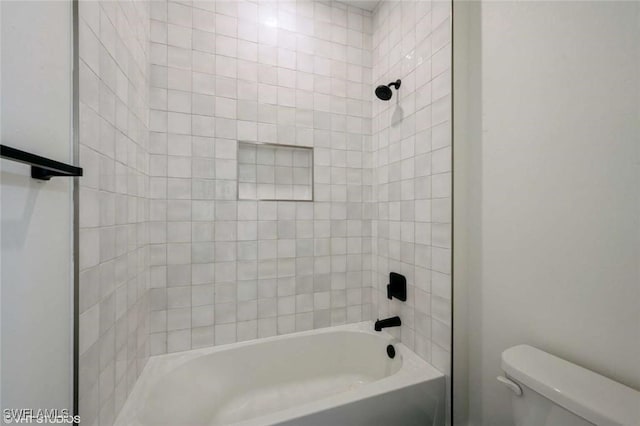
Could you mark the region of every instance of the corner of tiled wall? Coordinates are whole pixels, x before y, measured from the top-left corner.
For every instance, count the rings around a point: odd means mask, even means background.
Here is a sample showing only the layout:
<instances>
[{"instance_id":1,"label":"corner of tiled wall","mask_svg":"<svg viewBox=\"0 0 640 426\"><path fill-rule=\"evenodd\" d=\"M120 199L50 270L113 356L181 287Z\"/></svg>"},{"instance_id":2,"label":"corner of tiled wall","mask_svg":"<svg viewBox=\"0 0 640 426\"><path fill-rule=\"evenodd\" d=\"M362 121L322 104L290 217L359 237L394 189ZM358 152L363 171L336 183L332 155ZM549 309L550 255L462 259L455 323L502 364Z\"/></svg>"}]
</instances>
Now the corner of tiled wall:
<instances>
[{"instance_id":1,"label":"corner of tiled wall","mask_svg":"<svg viewBox=\"0 0 640 426\"><path fill-rule=\"evenodd\" d=\"M148 308L149 271L147 242L148 210L148 74L149 6L148 2L116 1L79 1L80 164L86 173L80 180L80 242L79 265L80 269L79 374L80 413L83 425L111 425L144 366L149 353Z\"/></svg>"}]
</instances>

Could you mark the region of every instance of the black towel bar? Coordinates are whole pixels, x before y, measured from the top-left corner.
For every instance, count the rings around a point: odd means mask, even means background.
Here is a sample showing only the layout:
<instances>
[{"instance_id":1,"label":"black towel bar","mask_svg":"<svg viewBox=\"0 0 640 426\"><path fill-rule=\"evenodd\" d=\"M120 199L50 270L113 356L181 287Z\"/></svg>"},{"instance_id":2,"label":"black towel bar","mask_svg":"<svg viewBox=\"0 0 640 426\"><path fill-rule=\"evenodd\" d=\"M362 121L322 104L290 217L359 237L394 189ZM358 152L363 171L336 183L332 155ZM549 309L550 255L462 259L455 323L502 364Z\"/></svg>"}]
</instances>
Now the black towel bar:
<instances>
[{"instance_id":1,"label":"black towel bar","mask_svg":"<svg viewBox=\"0 0 640 426\"><path fill-rule=\"evenodd\" d=\"M31 167L31 177L35 179L44 180L48 180L52 177L56 176L71 177L83 175L83 168L63 163L33 154L4 145L0 145L0 157L10 160L30 165Z\"/></svg>"}]
</instances>

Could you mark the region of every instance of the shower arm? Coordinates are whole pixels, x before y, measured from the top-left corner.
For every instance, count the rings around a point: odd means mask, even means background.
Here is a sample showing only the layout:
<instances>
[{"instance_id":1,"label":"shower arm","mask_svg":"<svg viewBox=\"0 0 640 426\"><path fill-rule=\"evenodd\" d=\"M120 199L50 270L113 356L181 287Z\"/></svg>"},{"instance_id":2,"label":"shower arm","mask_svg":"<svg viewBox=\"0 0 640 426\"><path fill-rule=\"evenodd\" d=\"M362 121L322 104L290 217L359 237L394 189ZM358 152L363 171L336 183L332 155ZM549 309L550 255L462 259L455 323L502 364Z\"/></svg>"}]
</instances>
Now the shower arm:
<instances>
[{"instance_id":1,"label":"shower arm","mask_svg":"<svg viewBox=\"0 0 640 426\"><path fill-rule=\"evenodd\" d=\"M394 87L397 91L400 87L401 85L401 80L399 79L394 82L389 83L388 85L389 87L394 86Z\"/></svg>"}]
</instances>

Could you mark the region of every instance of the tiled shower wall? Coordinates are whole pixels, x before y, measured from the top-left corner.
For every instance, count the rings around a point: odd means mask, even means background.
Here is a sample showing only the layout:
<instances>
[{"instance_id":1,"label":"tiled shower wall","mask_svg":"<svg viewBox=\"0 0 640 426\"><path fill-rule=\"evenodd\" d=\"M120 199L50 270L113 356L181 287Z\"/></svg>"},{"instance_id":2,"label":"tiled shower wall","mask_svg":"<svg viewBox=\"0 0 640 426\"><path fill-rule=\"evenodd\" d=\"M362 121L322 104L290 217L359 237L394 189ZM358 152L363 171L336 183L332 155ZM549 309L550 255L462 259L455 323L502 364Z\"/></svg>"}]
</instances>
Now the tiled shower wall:
<instances>
[{"instance_id":1,"label":"tiled shower wall","mask_svg":"<svg viewBox=\"0 0 640 426\"><path fill-rule=\"evenodd\" d=\"M148 358L148 280L149 274L147 253L148 185L148 89L149 3L134 1L81 1L79 5L80 77L80 162L85 174L80 180L80 242L79 263L80 271L79 374L80 413L83 425L111 425Z\"/></svg>"},{"instance_id":2,"label":"tiled shower wall","mask_svg":"<svg viewBox=\"0 0 640 426\"><path fill-rule=\"evenodd\" d=\"M373 16L373 80L375 85L386 84L400 78L403 84L388 102L376 100L373 105L373 136L374 200L377 205L377 217L373 227L374 241L374 268L376 275L373 284L376 290L373 294L374 311L380 318L398 314L402 320L401 330L391 330L410 348L442 371L449 372L451 348L451 142L451 60L450 2L406 1L384 1L379 4ZM408 298L406 303L386 299L386 284L389 271L399 272L407 276Z\"/></svg>"},{"instance_id":3,"label":"tiled shower wall","mask_svg":"<svg viewBox=\"0 0 640 426\"><path fill-rule=\"evenodd\" d=\"M371 135L371 13L338 2L301 1L295 2L205 1L193 2L153 1L151 6L150 181L151 354L160 354L369 319L371 310L371 230L373 189ZM315 147L315 198L313 202L238 201L236 193L237 140L279 143Z\"/></svg>"},{"instance_id":4,"label":"tiled shower wall","mask_svg":"<svg viewBox=\"0 0 640 426\"><path fill-rule=\"evenodd\" d=\"M396 332L404 343L444 372L450 369L450 218L451 214L450 131L450 4L425 2L381 2L373 13L337 2L304 1L260 2L177 2L161 0L150 3L122 1L80 2L80 97L81 105L80 160L86 175L81 179L80 384L82 423L108 425L119 411L149 354L159 354L399 314L404 325ZM237 140L314 147L314 202L237 201ZM409 298L406 304L387 300L385 288L389 271L403 272L408 278ZM388 103L374 98L373 87L402 78L402 87Z\"/></svg>"}]
</instances>

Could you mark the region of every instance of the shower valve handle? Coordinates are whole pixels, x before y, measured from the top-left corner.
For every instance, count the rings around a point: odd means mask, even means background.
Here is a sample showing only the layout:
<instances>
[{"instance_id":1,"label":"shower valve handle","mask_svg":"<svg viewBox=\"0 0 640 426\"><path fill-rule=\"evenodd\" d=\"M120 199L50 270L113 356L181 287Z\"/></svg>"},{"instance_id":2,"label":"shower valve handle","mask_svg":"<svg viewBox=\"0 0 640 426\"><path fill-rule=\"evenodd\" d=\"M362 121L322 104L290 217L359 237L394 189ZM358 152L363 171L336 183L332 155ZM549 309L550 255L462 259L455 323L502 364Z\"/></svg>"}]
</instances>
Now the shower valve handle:
<instances>
[{"instance_id":1,"label":"shower valve handle","mask_svg":"<svg viewBox=\"0 0 640 426\"><path fill-rule=\"evenodd\" d=\"M403 275L393 272L391 272L389 276L389 283L387 286L387 298L390 299L395 298L402 301L407 301L407 290L406 279Z\"/></svg>"}]
</instances>

